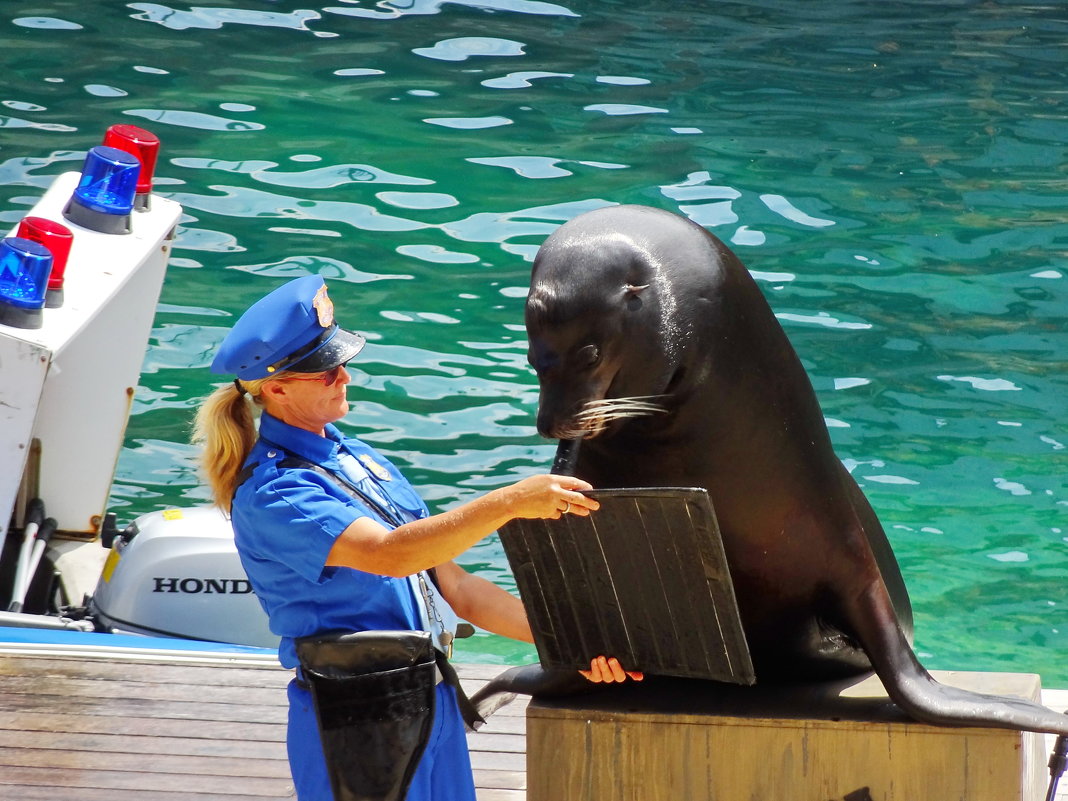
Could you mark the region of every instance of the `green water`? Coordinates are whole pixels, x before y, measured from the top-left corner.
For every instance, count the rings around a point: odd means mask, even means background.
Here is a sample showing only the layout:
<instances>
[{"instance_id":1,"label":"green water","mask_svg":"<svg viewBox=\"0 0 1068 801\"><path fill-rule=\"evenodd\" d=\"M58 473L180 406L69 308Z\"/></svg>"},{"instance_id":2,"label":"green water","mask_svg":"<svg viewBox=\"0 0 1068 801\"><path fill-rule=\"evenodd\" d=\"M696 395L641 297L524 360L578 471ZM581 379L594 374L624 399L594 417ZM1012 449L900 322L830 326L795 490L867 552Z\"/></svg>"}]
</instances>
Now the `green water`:
<instances>
[{"instance_id":1,"label":"green water","mask_svg":"<svg viewBox=\"0 0 1068 801\"><path fill-rule=\"evenodd\" d=\"M192 409L214 382L206 366L235 314L286 279L314 271L326 275L344 323L368 335L344 428L374 442L404 467L435 509L547 467L554 449L532 431L537 385L525 362L522 304L532 255L548 231L583 210L614 203L644 203L686 214L731 244L757 277L813 378L839 453L872 500L894 544L916 609L918 651L927 667L1041 672L1048 686L1067 682L1065 379L1068 224L1067 12L1062 5L1015 2L572 2L566 5L530 0L347 2L326 6L251 0L188 4L6 0L0 8L0 219L13 226L57 173L72 170L112 122L141 124L164 141L156 189L185 208L111 502L122 523L146 511L205 500L187 438ZM463 644L463 659L514 663L532 659L533 649L481 635ZM502 550L491 540L468 554L467 566L511 587Z\"/></svg>"}]
</instances>

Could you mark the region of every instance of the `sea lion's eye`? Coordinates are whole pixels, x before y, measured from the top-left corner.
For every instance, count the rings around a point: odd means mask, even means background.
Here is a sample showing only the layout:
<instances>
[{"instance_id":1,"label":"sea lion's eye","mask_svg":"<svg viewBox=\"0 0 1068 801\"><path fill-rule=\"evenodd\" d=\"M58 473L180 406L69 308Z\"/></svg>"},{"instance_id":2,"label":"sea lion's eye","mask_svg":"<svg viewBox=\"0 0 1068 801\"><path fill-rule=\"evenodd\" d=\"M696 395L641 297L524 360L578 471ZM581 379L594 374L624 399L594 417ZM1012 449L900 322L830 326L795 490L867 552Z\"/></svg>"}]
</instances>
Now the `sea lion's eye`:
<instances>
[{"instance_id":1,"label":"sea lion's eye","mask_svg":"<svg viewBox=\"0 0 1068 801\"><path fill-rule=\"evenodd\" d=\"M644 291L648 289L649 285L635 285L627 283L624 287L624 298L627 309L631 311L636 311L642 308L642 300L641 296Z\"/></svg>"},{"instance_id":2,"label":"sea lion's eye","mask_svg":"<svg viewBox=\"0 0 1068 801\"><path fill-rule=\"evenodd\" d=\"M591 344L580 349L577 354L579 363L585 366L594 366L600 359L600 352L596 345Z\"/></svg>"}]
</instances>

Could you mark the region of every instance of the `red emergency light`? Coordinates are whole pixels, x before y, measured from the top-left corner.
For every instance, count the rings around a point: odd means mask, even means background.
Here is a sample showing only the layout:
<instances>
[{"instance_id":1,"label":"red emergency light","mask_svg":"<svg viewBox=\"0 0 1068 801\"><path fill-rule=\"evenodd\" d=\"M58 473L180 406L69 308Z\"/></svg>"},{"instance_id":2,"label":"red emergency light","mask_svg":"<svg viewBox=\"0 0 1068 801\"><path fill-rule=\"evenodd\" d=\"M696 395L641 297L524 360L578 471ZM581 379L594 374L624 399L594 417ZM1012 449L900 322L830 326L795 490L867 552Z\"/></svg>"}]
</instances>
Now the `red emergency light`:
<instances>
[{"instance_id":1,"label":"red emergency light","mask_svg":"<svg viewBox=\"0 0 1068 801\"><path fill-rule=\"evenodd\" d=\"M136 126L128 124L117 124L109 127L105 134L103 145L125 151L137 157L141 164L136 190L135 210L147 210L160 145L160 141L155 134Z\"/></svg>"},{"instance_id":2,"label":"red emergency light","mask_svg":"<svg viewBox=\"0 0 1068 801\"><path fill-rule=\"evenodd\" d=\"M44 245L52 255L52 265L45 297L45 308L57 308L62 305L64 276L69 254L73 240L73 235L69 228L57 222L43 217L29 216L20 221L16 236Z\"/></svg>"}]
</instances>

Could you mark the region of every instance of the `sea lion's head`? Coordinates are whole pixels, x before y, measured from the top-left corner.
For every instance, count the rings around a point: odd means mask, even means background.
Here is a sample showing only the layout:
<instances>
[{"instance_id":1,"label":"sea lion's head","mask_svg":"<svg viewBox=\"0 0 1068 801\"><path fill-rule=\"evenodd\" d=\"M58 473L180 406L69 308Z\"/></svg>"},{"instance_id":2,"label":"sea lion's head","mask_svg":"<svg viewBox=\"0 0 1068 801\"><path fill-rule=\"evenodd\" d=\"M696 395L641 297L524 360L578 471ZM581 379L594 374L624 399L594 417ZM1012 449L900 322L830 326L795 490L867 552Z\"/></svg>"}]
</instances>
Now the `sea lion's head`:
<instances>
[{"instance_id":1,"label":"sea lion's head","mask_svg":"<svg viewBox=\"0 0 1068 801\"><path fill-rule=\"evenodd\" d=\"M679 373L690 330L685 315L678 315L678 282L671 277L665 257L619 224L620 207L584 215L562 226L543 244L535 260L525 314L529 343L528 360L538 376L540 393L537 429L544 436L557 439L591 438L614 430L631 418L664 412L663 397L670 393Z\"/></svg>"}]
</instances>

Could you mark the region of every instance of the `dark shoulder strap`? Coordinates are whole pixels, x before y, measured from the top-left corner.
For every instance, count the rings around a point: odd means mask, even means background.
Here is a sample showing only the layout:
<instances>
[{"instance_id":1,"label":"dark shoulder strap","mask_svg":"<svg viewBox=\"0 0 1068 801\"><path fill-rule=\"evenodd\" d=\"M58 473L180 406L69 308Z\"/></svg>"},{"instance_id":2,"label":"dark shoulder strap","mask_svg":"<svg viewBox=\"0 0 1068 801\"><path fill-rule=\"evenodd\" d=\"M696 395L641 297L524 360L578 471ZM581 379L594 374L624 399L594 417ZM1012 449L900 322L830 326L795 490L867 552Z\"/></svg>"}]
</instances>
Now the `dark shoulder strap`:
<instances>
[{"instance_id":1,"label":"dark shoulder strap","mask_svg":"<svg viewBox=\"0 0 1068 801\"><path fill-rule=\"evenodd\" d=\"M404 521L399 519L392 511L348 481L341 475L320 465L293 455L288 455L283 459L279 461L278 466L283 469L298 468L311 470L330 479L348 494L373 509L385 520L395 527L403 525Z\"/></svg>"},{"instance_id":2,"label":"dark shoulder strap","mask_svg":"<svg viewBox=\"0 0 1068 801\"><path fill-rule=\"evenodd\" d=\"M403 525L404 521L399 519L392 511L348 481L341 475L318 464L288 453L278 446L273 446L287 454L278 463L278 467L283 469L296 468L311 470L328 478L348 494L376 511L382 518L395 527ZM251 476L260 463L256 461L243 467L237 477L234 492L235 497L237 491Z\"/></svg>"},{"instance_id":3,"label":"dark shoulder strap","mask_svg":"<svg viewBox=\"0 0 1068 801\"><path fill-rule=\"evenodd\" d=\"M240 488L251 476L260 462L254 462L244 466L238 474L230 500L230 510L232 511L237 492Z\"/></svg>"},{"instance_id":4,"label":"dark shoulder strap","mask_svg":"<svg viewBox=\"0 0 1068 801\"><path fill-rule=\"evenodd\" d=\"M236 480L234 491L234 494L236 494L237 489L245 483L251 476L256 468L259 464L259 462L254 462L244 466L238 474Z\"/></svg>"}]
</instances>

